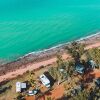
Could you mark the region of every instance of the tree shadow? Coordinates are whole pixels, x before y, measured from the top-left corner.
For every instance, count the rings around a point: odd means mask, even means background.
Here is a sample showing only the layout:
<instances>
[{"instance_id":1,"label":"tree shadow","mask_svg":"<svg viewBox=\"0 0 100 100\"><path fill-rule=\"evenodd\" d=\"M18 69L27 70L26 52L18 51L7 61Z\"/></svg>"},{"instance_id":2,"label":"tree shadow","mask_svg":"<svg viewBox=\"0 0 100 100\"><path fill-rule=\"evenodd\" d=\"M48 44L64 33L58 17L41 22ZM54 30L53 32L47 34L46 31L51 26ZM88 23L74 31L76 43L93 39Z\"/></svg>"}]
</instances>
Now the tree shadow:
<instances>
[{"instance_id":1,"label":"tree shadow","mask_svg":"<svg viewBox=\"0 0 100 100\"><path fill-rule=\"evenodd\" d=\"M48 71L46 71L45 73L44 71L44 75L50 80L50 83L51 87L54 85L55 81L53 77L52 77Z\"/></svg>"},{"instance_id":2,"label":"tree shadow","mask_svg":"<svg viewBox=\"0 0 100 100\"><path fill-rule=\"evenodd\" d=\"M1 94L7 91L8 89L9 91L12 87L10 84L9 86L1 88L0 89L0 94Z\"/></svg>"},{"instance_id":3,"label":"tree shadow","mask_svg":"<svg viewBox=\"0 0 100 100\"><path fill-rule=\"evenodd\" d=\"M6 80L2 82L0 82L0 86L7 84L9 81L10 83L10 80Z\"/></svg>"}]
</instances>

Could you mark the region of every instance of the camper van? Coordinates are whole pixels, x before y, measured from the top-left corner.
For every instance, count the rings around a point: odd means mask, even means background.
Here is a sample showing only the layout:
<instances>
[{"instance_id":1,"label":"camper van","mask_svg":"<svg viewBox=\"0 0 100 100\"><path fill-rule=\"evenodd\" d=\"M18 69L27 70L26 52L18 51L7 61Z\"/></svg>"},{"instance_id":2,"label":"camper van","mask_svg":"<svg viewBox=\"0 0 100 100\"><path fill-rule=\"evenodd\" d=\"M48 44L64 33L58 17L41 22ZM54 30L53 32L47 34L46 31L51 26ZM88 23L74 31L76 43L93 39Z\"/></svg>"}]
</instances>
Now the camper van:
<instances>
[{"instance_id":1,"label":"camper van","mask_svg":"<svg viewBox=\"0 0 100 100\"><path fill-rule=\"evenodd\" d=\"M43 74L44 75L40 75L40 80L44 86L45 85L48 89L50 86L50 80Z\"/></svg>"}]
</instances>

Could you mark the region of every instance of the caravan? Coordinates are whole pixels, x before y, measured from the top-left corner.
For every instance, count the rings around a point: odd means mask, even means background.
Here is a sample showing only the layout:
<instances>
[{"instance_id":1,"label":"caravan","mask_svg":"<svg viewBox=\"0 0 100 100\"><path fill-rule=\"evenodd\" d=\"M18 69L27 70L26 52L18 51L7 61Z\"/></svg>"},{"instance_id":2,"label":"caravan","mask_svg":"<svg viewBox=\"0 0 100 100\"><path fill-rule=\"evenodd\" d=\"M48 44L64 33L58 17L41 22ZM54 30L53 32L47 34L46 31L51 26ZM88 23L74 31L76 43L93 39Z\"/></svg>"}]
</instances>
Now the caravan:
<instances>
[{"instance_id":1,"label":"caravan","mask_svg":"<svg viewBox=\"0 0 100 100\"><path fill-rule=\"evenodd\" d=\"M43 74L44 75L40 75L40 79L44 86L45 85L48 89L50 86L50 80Z\"/></svg>"}]
</instances>

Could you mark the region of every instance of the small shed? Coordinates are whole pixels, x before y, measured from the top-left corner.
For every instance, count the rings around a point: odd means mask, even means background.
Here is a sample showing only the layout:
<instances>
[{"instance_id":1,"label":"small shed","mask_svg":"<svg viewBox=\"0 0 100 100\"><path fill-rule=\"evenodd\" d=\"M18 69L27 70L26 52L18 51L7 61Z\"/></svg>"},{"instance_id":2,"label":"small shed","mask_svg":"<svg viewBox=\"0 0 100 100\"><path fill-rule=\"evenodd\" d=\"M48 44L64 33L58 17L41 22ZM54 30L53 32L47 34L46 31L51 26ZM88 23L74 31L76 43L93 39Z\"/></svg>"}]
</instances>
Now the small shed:
<instances>
[{"instance_id":1,"label":"small shed","mask_svg":"<svg viewBox=\"0 0 100 100\"><path fill-rule=\"evenodd\" d=\"M16 82L16 92L20 92L24 89L26 89L26 83Z\"/></svg>"}]
</instances>

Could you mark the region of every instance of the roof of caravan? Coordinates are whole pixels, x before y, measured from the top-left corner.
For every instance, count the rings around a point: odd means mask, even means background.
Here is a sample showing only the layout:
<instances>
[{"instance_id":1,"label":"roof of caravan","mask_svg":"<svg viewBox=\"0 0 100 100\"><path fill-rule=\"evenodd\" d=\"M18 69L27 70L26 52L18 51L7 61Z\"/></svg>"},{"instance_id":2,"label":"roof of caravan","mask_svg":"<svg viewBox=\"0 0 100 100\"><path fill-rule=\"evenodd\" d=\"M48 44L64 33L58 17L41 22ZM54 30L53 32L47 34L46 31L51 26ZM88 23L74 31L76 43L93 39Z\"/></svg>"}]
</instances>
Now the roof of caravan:
<instances>
[{"instance_id":1,"label":"roof of caravan","mask_svg":"<svg viewBox=\"0 0 100 100\"><path fill-rule=\"evenodd\" d=\"M43 74L39 76L41 77L40 78L43 84L50 83L49 79Z\"/></svg>"}]
</instances>

